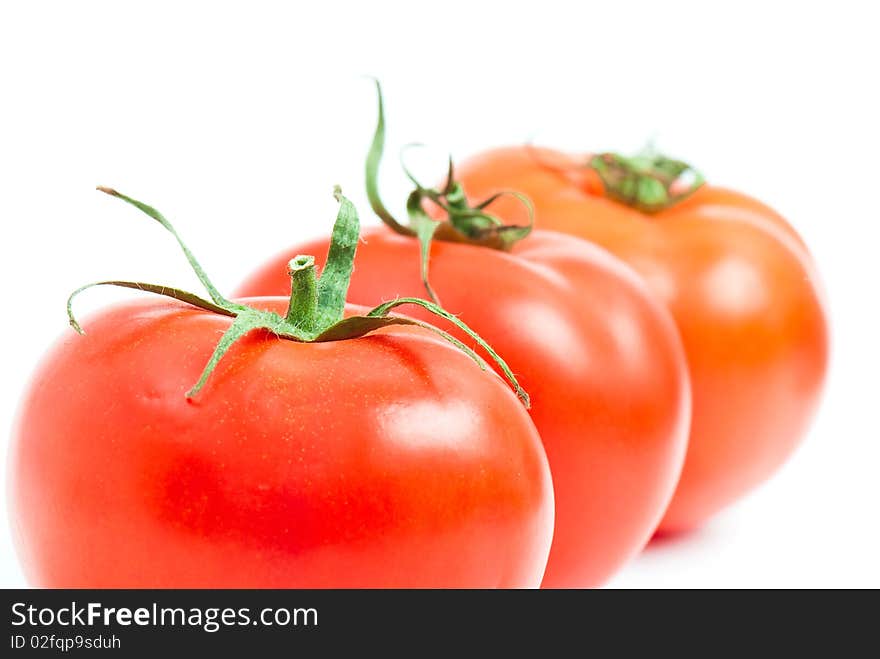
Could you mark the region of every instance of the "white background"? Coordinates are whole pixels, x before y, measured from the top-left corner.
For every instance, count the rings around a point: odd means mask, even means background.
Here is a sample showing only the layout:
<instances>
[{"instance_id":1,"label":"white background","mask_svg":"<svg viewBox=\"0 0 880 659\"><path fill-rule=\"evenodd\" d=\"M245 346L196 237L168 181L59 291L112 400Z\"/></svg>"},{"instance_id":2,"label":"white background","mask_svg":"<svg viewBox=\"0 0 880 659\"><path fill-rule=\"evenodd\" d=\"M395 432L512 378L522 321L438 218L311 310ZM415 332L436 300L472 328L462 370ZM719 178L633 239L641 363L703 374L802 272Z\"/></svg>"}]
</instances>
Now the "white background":
<instances>
[{"instance_id":1,"label":"white background","mask_svg":"<svg viewBox=\"0 0 880 659\"><path fill-rule=\"evenodd\" d=\"M167 234L131 209L94 191L95 184L110 185L155 205L172 218L220 287L229 291L262 259L297 240L326 231L336 210L330 191L338 181L368 217L362 186L362 160L375 120L374 90L362 74L378 75L385 84L391 152L407 141L424 141L436 147L434 162L440 164L447 149L460 158L488 146L531 139L573 149L635 149L651 137L662 150L698 165L712 181L749 192L774 206L790 219L812 248L829 290L834 337L832 372L821 412L798 454L772 481L694 535L653 545L610 583L615 586L880 586L880 422L880 312L880 183L877 78L880 50L870 3L819 3L533 2L471 2L413 3L183 3L5 2L0 10L0 273L3 289L0 352L0 429L4 451L18 400L38 356L67 327L63 305L68 291L83 283L109 277L194 286L194 280ZM0 528L0 586L22 586L24 582L4 523ZM391 161L382 173L387 199L400 199L407 186ZM81 313L107 303L119 295L96 291L81 299Z\"/></svg>"}]
</instances>

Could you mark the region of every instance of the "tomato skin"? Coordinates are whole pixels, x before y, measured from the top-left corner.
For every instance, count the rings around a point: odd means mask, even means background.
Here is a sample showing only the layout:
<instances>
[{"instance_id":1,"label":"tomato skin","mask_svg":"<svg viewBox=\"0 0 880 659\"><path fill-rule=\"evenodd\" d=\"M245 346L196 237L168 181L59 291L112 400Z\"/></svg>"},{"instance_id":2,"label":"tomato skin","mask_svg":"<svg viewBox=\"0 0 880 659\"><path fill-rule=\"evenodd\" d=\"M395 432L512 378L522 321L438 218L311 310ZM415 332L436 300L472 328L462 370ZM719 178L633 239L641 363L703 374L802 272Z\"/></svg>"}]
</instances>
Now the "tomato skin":
<instances>
[{"instance_id":1,"label":"tomato skin","mask_svg":"<svg viewBox=\"0 0 880 659\"><path fill-rule=\"evenodd\" d=\"M501 378L483 372L467 356L422 328L391 327L354 340L304 345L255 331L233 346L193 402L185 398L231 319L175 303L149 301L115 306L85 323L85 337L69 332L51 351L36 374L21 409L11 451L11 513L20 555L33 585L49 587L538 587L545 567L553 526L552 487L546 458L529 415ZM254 305L284 313L287 299L253 300Z\"/></svg>"},{"instance_id":2,"label":"tomato skin","mask_svg":"<svg viewBox=\"0 0 880 659\"><path fill-rule=\"evenodd\" d=\"M671 310L682 336L689 363L693 394L693 420L688 454L679 487L659 530L673 532L694 528L768 478L788 458L803 437L820 398L827 369L829 345L828 319L816 267L801 238L779 214L760 202L735 191L704 185L686 200L650 217L605 197L597 178L582 166L588 158L535 147L515 147L492 150L457 164L456 175L468 195L477 200L500 189L517 189L534 202L536 226L575 235L601 245L633 266ZM526 219L519 205L502 198L492 209L513 224Z\"/></svg>"},{"instance_id":3,"label":"tomato skin","mask_svg":"<svg viewBox=\"0 0 880 659\"><path fill-rule=\"evenodd\" d=\"M600 585L648 541L671 497L684 457L689 416L689 390L682 348L669 314L651 298L635 274L601 249L559 234L544 232L517 256L472 245L436 242L431 246L430 279L444 307L477 331L504 357L532 399L531 413L546 449L553 478L556 506L556 528L543 587L584 587ZM425 295L419 272L418 242L381 227L364 231L348 296L354 302ZM319 240L284 251L252 275L239 290L246 295L281 293L286 285L277 268L295 254L327 254L327 240ZM405 312L427 320L429 316L408 307Z\"/></svg>"}]
</instances>

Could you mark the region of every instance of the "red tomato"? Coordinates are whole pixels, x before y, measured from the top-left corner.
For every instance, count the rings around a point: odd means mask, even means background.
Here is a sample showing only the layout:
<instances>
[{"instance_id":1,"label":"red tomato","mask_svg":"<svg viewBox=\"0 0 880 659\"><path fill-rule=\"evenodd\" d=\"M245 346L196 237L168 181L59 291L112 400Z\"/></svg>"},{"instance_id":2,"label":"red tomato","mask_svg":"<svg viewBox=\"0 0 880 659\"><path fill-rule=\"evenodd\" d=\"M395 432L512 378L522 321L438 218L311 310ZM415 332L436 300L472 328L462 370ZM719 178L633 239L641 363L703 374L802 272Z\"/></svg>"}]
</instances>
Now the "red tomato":
<instances>
[{"instance_id":1,"label":"red tomato","mask_svg":"<svg viewBox=\"0 0 880 659\"><path fill-rule=\"evenodd\" d=\"M457 165L455 176L469 196L478 199L502 189L514 189L527 195L534 204L536 225L585 238L611 251L635 268L673 314L685 345L693 390L693 421L687 458L679 487L661 527L664 532L692 528L766 479L786 460L802 437L818 402L827 367L828 345L827 318L814 265L802 240L781 216L762 203L734 191L703 185L689 198L650 216L608 197L597 175L584 166L588 159L545 149L515 147L492 150ZM492 211L513 224L526 219L520 205L502 197ZM529 250L528 238L520 248Z\"/></svg>"},{"instance_id":2,"label":"red tomato","mask_svg":"<svg viewBox=\"0 0 880 659\"><path fill-rule=\"evenodd\" d=\"M529 415L505 383L491 373L483 372L463 353L421 328L394 326L357 339L320 343L297 343L255 331L234 345L195 400L185 398L231 319L172 301L117 306L93 317L83 338L71 332L56 345L35 375L14 435L11 460L13 525L29 579L37 586L59 587L537 587L542 579L553 528L552 488L546 458ZM283 313L287 299L256 300L253 305Z\"/></svg>"},{"instance_id":3,"label":"red tomato","mask_svg":"<svg viewBox=\"0 0 880 659\"><path fill-rule=\"evenodd\" d=\"M648 541L669 501L683 461L690 412L688 380L681 345L671 319L632 272L607 253L582 241L542 231L517 256L475 245L434 241L431 250L430 279L445 308L466 322L502 354L532 398L531 414L543 441L552 471L556 503L556 529L543 586L580 587L599 585ZM419 268L419 242L381 228L366 231L356 256L349 297L354 302L425 294ZM327 242L322 240L290 249L256 272L241 288L245 295L284 294L289 286L280 269L293 253L326 254ZM427 319L419 309L407 313Z\"/></svg>"}]
</instances>

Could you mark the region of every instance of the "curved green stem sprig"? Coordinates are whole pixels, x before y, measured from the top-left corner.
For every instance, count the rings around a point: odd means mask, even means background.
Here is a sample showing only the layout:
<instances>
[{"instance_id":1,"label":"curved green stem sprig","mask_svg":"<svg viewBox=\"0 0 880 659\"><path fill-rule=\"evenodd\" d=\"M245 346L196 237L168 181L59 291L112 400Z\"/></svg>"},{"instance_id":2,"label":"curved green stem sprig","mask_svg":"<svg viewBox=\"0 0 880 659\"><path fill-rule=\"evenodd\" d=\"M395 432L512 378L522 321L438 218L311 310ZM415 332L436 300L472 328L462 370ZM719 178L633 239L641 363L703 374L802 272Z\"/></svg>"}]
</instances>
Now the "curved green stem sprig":
<instances>
[{"instance_id":1,"label":"curved green stem sprig","mask_svg":"<svg viewBox=\"0 0 880 659\"><path fill-rule=\"evenodd\" d=\"M379 82L375 81L378 99L378 119L372 142L366 160L366 190L372 209L386 225L399 234L417 238L420 244L420 263L422 281L430 297L438 304L438 299L429 282L430 245L434 239L472 244L507 251L531 232L533 211L531 201L524 195L511 191L500 192L474 205L470 204L460 184L455 180L453 164L450 157L446 181L442 189L424 187L404 166L404 172L416 188L408 196L406 205L408 224L398 222L382 201L378 189L378 176L385 145L385 121L383 95ZM527 225L509 225L487 211L488 206L504 195L514 196L528 208L530 220ZM441 209L446 216L443 221L432 217L425 210L426 200Z\"/></svg>"},{"instance_id":2,"label":"curved green stem sprig","mask_svg":"<svg viewBox=\"0 0 880 659\"><path fill-rule=\"evenodd\" d=\"M340 206L333 229L327 259L321 275L317 275L314 256L298 255L287 264L291 281L290 302L285 316L232 301L220 294L169 221L155 209L109 188L98 187L100 191L126 201L159 223L174 236L194 272L209 294L210 301L187 291L155 284L117 280L101 281L81 287L73 292L66 303L70 325L81 334L85 333L72 312L73 299L87 289L101 285L111 285L149 292L174 299L204 310L233 318L232 323L221 337L195 385L185 395L193 398L207 382L217 365L236 342L254 330L266 330L281 339L303 342L323 342L353 339L390 325L415 325L434 332L466 354L484 371L488 368L486 362L472 349L447 332L428 323L405 317L388 315L393 309L406 304L417 305L453 324L476 342L498 366L525 405L529 407L529 398L506 363L479 335L457 318L434 303L416 298L402 298L381 304L362 316L344 317L345 305L359 234L359 219L355 208L337 187L334 193Z\"/></svg>"},{"instance_id":3,"label":"curved green stem sprig","mask_svg":"<svg viewBox=\"0 0 880 659\"><path fill-rule=\"evenodd\" d=\"M647 148L639 155L628 157L613 153L604 153L593 156L590 160L588 166L595 171L602 183L606 194L614 200L646 213L656 213L666 209L686 199L704 184L705 180L701 173L687 163L658 154L651 148Z\"/></svg>"}]
</instances>

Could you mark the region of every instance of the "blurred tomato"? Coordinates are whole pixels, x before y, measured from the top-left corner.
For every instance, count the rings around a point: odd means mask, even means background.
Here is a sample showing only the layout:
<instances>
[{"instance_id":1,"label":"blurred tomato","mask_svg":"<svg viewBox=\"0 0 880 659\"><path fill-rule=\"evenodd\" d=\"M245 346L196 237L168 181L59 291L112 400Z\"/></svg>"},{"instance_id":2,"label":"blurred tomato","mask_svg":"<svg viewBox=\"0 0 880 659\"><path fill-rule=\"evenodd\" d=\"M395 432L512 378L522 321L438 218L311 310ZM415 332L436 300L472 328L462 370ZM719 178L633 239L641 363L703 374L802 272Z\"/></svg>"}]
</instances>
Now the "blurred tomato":
<instances>
[{"instance_id":1,"label":"blurred tomato","mask_svg":"<svg viewBox=\"0 0 880 659\"><path fill-rule=\"evenodd\" d=\"M611 251L634 268L672 312L684 342L693 388L693 418L689 448L680 484L660 530L673 531L692 528L766 479L784 462L802 438L819 399L828 361L828 322L815 266L802 240L777 212L744 194L704 184L687 198L651 213L641 212L620 197L653 191L623 180L615 196L594 169L586 166L590 158L527 146L494 149L458 164L455 175L469 197L479 199L508 188L526 194L534 204L536 226L584 238ZM526 221L525 211L515 200L499 198L492 211L510 224ZM515 251L531 249L527 238Z\"/></svg>"}]
</instances>

